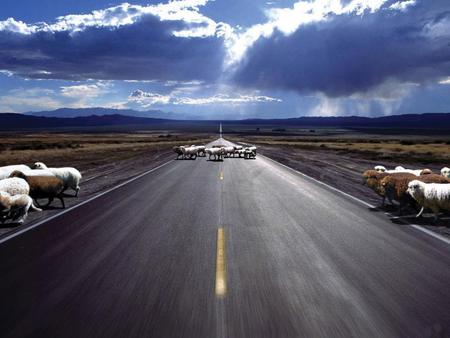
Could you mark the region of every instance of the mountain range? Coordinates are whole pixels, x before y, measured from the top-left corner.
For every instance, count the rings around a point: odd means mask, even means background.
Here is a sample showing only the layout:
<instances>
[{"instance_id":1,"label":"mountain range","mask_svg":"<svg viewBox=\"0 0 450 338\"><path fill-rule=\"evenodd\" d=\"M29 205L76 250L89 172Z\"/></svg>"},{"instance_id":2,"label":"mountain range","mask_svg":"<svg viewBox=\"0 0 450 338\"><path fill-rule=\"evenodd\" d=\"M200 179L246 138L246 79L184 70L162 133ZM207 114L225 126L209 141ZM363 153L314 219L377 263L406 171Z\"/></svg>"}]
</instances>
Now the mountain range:
<instances>
[{"instance_id":1,"label":"mountain range","mask_svg":"<svg viewBox=\"0 0 450 338\"><path fill-rule=\"evenodd\" d=\"M24 114L4 113L0 115L0 130L36 129L78 127L121 126L131 125L136 126L146 126L162 124L171 125L197 126L211 124L216 124L220 121L178 120L160 117L167 116L165 112L153 111L140 112L132 110L122 110L102 108L82 109L74 109L64 108L53 111L36 112ZM229 121L221 121L225 125L235 124L251 126L272 126L281 125L285 126L363 128L418 129L450 130L450 113L426 113L424 114L409 114L378 117L373 118L356 116L344 117L303 117L283 119L253 119ZM175 114L169 113L170 118Z\"/></svg>"}]
</instances>

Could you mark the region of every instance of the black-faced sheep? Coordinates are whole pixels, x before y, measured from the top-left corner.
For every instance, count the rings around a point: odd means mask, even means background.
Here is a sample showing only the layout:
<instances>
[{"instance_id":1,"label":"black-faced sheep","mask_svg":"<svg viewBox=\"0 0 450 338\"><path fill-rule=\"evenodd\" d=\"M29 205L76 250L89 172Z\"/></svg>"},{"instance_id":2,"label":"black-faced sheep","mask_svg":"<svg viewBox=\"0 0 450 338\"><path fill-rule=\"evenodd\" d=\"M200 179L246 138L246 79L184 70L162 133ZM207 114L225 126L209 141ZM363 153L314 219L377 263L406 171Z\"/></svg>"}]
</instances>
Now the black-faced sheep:
<instances>
[{"instance_id":1,"label":"black-faced sheep","mask_svg":"<svg viewBox=\"0 0 450 338\"><path fill-rule=\"evenodd\" d=\"M59 178L55 176L27 176L19 171L14 171L9 177L15 177L23 179L28 183L30 187L30 191L29 195L35 200L38 205L37 199L48 199L48 203L46 206L50 205L54 198L58 198L61 202L63 208L65 208L65 205L63 197L63 193L65 186L63 181Z\"/></svg>"}]
</instances>

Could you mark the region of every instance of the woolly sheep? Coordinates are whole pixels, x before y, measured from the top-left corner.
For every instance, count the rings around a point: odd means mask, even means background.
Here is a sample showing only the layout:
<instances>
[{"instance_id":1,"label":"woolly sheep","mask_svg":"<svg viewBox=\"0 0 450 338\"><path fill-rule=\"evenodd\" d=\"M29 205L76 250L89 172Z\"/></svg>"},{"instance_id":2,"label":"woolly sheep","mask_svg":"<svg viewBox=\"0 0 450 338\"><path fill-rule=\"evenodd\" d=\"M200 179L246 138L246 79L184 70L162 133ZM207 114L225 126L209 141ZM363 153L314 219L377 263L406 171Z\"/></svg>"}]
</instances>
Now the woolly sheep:
<instances>
[{"instance_id":1,"label":"woolly sheep","mask_svg":"<svg viewBox=\"0 0 450 338\"><path fill-rule=\"evenodd\" d=\"M256 150L257 148L253 146L252 146L244 149L244 158L248 159L252 158L256 158Z\"/></svg>"},{"instance_id":2,"label":"woolly sheep","mask_svg":"<svg viewBox=\"0 0 450 338\"><path fill-rule=\"evenodd\" d=\"M15 177L13 178L8 178L0 180L0 191L5 192L12 196L17 195L21 195L23 194L28 195L30 191L30 189L29 185L24 179Z\"/></svg>"},{"instance_id":3,"label":"woolly sheep","mask_svg":"<svg viewBox=\"0 0 450 338\"><path fill-rule=\"evenodd\" d=\"M20 224L24 222L28 215L29 209L36 211L42 211L42 209L38 208L34 205L31 197L25 194L18 195L12 196L6 192L0 192L0 208L1 222L4 223L8 219L15 221Z\"/></svg>"},{"instance_id":4,"label":"woolly sheep","mask_svg":"<svg viewBox=\"0 0 450 338\"><path fill-rule=\"evenodd\" d=\"M222 150L223 150L223 154L227 157L229 157L234 154L235 150L233 146L226 146L228 147L223 147Z\"/></svg>"},{"instance_id":5,"label":"woolly sheep","mask_svg":"<svg viewBox=\"0 0 450 338\"><path fill-rule=\"evenodd\" d=\"M29 194L36 202L39 206L37 199L42 199L47 198L48 200L47 207L56 197L60 200L63 208L65 208L65 204L63 198L63 193L65 186L64 182L59 178L55 176L25 176L22 172L18 171L14 171L9 177L17 177L25 180L29 184L30 190Z\"/></svg>"},{"instance_id":6,"label":"woolly sheep","mask_svg":"<svg viewBox=\"0 0 450 338\"><path fill-rule=\"evenodd\" d=\"M387 170L384 166L380 165L378 165L373 168L377 171L391 174L394 173L409 173L418 176L431 173L433 172L429 169L419 169L415 170L411 169L407 169L401 166L398 166L391 170Z\"/></svg>"},{"instance_id":7,"label":"woolly sheep","mask_svg":"<svg viewBox=\"0 0 450 338\"><path fill-rule=\"evenodd\" d=\"M211 160L211 157L214 157L214 160L222 160L223 154L223 148L216 148L212 147L214 148L206 148L205 153L209 155L208 160Z\"/></svg>"},{"instance_id":8,"label":"woolly sheep","mask_svg":"<svg viewBox=\"0 0 450 338\"><path fill-rule=\"evenodd\" d=\"M177 155L177 159L179 159L181 155L182 159L184 155L182 151L180 146L175 146L172 148L173 150Z\"/></svg>"},{"instance_id":9,"label":"woolly sheep","mask_svg":"<svg viewBox=\"0 0 450 338\"><path fill-rule=\"evenodd\" d=\"M431 209L434 214L434 222L438 221L438 214L441 210L450 211L450 184L428 183L421 182L420 180L412 180L408 185L408 192L422 207L417 217L421 216L425 208Z\"/></svg>"},{"instance_id":10,"label":"woolly sheep","mask_svg":"<svg viewBox=\"0 0 450 338\"><path fill-rule=\"evenodd\" d=\"M183 155L183 157L187 158L194 159L197 157L197 148L194 146L181 146L180 149L182 151Z\"/></svg>"},{"instance_id":11,"label":"woolly sheep","mask_svg":"<svg viewBox=\"0 0 450 338\"><path fill-rule=\"evenodd\" d=\"M441 175L445 177L450 178L450 168L446 167L445 167L441 169Z\"/></svg>"},{"instance_id":12,"label":"woolly sheep","mask_svg":"<svg viewBox=\"0 0 450 338\"><path fill-rule=\"evenodd\" d=\"M374 171L375 170L378 172L386 172L386 168L385 167L381 165L378 165L374 167Z\"/></svg>"},{"instance_id":13,"label":"woolly sheep","mask_svg":"<svg viewBox=\"0 0 450 338\"><path fill-rule=\"evenodd\" d=\"M52 168L48 168L44 163L40 162L36 162L34 166L38 169L48 171L63 181L64 185L64 191L69 188L73 189L75 192L75 196L77 196L80 189L79 184L81 180L82 176L80 172L76 169L72 167ZM24 174L28 176L25 172Z\"/></svg>"},{"instance_id":14,"label":"woolly sheep","mask_svg":"<svg viewBox=\"0 0 450 338\"><path fill-rule=\"evenodd\" d=\"M395 174L389 174L385 177L381 179L380 184L380 190L383 195L386 196L392 204L393 199L400 203L399 209L400 213L408 204L415 208L416 204L414 200L409 194L407 194L408 183L413 180L417 178L415 175L408 173L397 173Z\"/></svg>"},{"instance_id":15,"label":"woolly sheep","mask_svg":"<svg viewBox=\"0 0 450 338\"><path fill-rule=\"evenodd\" d=\"M3 179L8 178L11 173L15 170L19 170L21 171L28 170L32 170L26 165L8 165L10 166L6 166L0 167L0 180Z\"/></svg>"}]
</instances>

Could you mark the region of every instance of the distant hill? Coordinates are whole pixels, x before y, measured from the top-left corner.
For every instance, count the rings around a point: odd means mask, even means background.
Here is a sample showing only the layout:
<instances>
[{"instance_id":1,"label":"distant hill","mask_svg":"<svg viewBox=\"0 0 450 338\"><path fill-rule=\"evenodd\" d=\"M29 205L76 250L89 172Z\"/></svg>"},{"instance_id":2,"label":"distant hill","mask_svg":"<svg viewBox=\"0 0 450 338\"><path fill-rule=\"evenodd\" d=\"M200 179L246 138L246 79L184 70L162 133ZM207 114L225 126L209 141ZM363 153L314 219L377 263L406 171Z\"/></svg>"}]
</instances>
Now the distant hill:
<instances>
[{"instance_id":1,"label":"distant hill","mask_svg":"<svg viewBox=\"0 0 450 338\"><path fill-rule=\"evenodd\" d=\"M356 116L344 117L305 117L282 119L249 119L240 121L241 124L252 125L279 125L294 126L339 127L344 127L349 128L353 127L364 128L394 128L398 129L407 128L425 128L450 129L450 113L425 113L423 114L410 114L386 116L373 118Z\"/></svg>"},{"instance_id":2,"label":"distant hill","mask_svg":"<svg viewBox=\"0 0 450 338\"><path fill-rule=\"evenodd\" d=\"M371 128L398 129L425 129L450 131L450 113L429 113L425 114L415 114L399 115L371 118L354 116L350 117L304 117L285 119L257 119L222 121L224 125L270 126L315 127L332 127L366 129ZM213 120L205 121L198 120L194 121L130 116L130 115L115 114L95 115L63 118L59 117L50 117L8 113L2 113L0 117L0 130L36 129L78 127L123 126L131 125L136 126L152 126L161 125L170 126L181 125L186 128L202 130L202 126L216 126L218 122ZM103 110L99 107L95 112L100 113L111 110Z\"/></svg>"},{"instance_id":3,"label":"distant hill","mask_svg":"<svg viewBox=\"0 0 450 338\"><path fill-rule=\"evenodd\" d=\"M10 113L0 114L0 130L40 129L51 128L78 127L118 126L127 125L146 125L159 124L167 122L171 122L171 120L163 119L137 117L118 115L109 115L97 116L97 115L69 118L44 117Z\"/></svg>"},{"instance_id":4,"label":"distant hill","mask_svg":"<svg viewBox=\"0 0 450 338\"><path fill-rule=\"evenodd\" d=\"M188 114L180 114L158 110L139 111L131 109L119 109L96 107L91 108L62 108L50 111L28 112L23 114L34 116L49 117L70 118L88 116L96 115L100 116L105 115L117 115L138 117L147 118L172 119L199 119L199 116L196 116Z\"/></svg>"}]
</instances>

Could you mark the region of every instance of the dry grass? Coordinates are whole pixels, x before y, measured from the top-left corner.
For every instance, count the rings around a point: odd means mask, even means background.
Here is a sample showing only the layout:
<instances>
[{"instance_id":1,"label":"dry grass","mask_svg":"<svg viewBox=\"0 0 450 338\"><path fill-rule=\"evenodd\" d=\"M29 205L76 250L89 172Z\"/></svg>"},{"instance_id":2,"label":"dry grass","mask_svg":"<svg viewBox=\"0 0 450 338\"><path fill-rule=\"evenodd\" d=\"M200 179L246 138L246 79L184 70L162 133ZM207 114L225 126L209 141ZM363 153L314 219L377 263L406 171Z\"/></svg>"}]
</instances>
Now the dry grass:
<instances>
[{"instance_id":1,"label":"dry grass","mask_svg":"<svg viewBox=\"0 0 450 338\"><path fill-rule=\"evenodd\" d=\"M246 137L242 138L232 138L236 141L248 142L262 145L273 146L291 147L299 149L322 150L334 151L341 153L361 155L367 158L402 159L407 159L411 162L439 162L446 163L450 162L450 142L447 140L417 140L393 139L385 140L364 138L354 139L323 139L319 138L315 139L307 138L302 139L297 137L288 138L288 137Z\"/></svg>"},{"instance_id":2,"label":"dry grass","mask_svg":"<svg viewBox=\"0 0 450 338\"><path fill-rule=\"evenodd\" d=\"M165 134L151 133L138 133L122 134L111 134L32 134L10 135L0 135L0 166L19 163L30 164L39 161L55 166L75 166L82 170L106 163L130 158L151 152L159 152L168 150L175 145L184 144L196 144L208 142L213 138L203 135L175 135L167 138Z\"/></svg>"}]
</instances>

